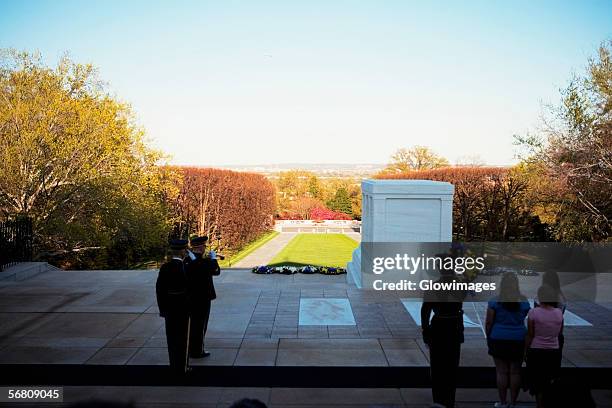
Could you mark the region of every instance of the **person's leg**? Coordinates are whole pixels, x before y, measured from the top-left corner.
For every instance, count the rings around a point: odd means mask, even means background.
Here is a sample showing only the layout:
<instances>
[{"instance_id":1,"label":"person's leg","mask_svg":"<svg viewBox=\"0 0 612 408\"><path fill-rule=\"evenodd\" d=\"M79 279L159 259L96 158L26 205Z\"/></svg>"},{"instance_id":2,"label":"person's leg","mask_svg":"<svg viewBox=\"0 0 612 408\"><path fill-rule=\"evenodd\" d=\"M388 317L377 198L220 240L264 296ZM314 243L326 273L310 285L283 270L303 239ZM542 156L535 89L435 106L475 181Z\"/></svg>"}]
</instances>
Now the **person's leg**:
<instances>
[{"instance_id":1,"label":"person's leg","mask_svg":"<svg viewBox=\"0 0 612 408\"><path fill-rule=\"evenodd\" d=\"M543 362L543 350L529 348L527 354L527 366L529 374L530 383L530 392L535 396L537 408L543 408L543 397L546 381L547 372L545 364Z\"/></svg>"},{"instance_id":2,"label":"person's leg","mask_svg":"<svg viewBox=\"0 0 612 408\"><path fill-rule=\"evenodd\" d=\"M442 372L442 368L440 365L439 351L435 344L429 344L430 364L430 370L431 382L432 398L434 403L441 404L442 398L440 392L440 376Z\"/></svg>"},{"instance_id":3,"label":"person's leg","mask_svg":"<svg viewBox=\"0 0 612 408\"><path fill-rule=\"evenodd\" d=\"M180 367L180 372L184 375L187 371L189 363L189 344L190 322L190 317L186 314L177 318L177 329L176 327L177 335L176 333L177 341L177 359L179 359L178 364L181 364L177 367L177 371Z\"/></svg>"},{"instance_id":4,"label":"person's leg","mask_svg":"<svg viewBox=\"0 0 612 408\"><path fill-rule=\"evenodd\" d=\"M181 355L180 336L180 324L179 319L175 316L167 316L165 319L165 327L169 360L169 364L172 371L176 373L181 371L181 363L182 359Z\"/></svg>"},{"instance_id":5,"label":"person's leg","mask_svg":"<svg viewBox=\"0 0 612 408\"><path fill-rule=\"evenodd\" d=\"M521 366L522 364L519 360L514 362L510 362L510 396L512 405L516 405L516 404L520 390L521 382Z\"/></svg>"},{"instance_id":6,"label":"person's leg","mask_svg":"<svg viewBox=\"0 0 612 408\"><path fill-rule=\"evenodd\" d=\"M211 307L211 301L209 300L206 304L204 309L202 327L202 349L204 353L205 351L205 342L206 338L205 338L209 320Z\"/></svg>"},{"instance_id":7,"label":"person's leg","mask_svg":"<svg viewBox=\"0 0 612 408\"><path fill-rule=\"evenodd\" d=\"M496 380L498 392L501 404L507 404L507 390L509 385L510 379L510 363L503 359L494 356L494 360L496 369Z\"/></svg>"},{"instance_id":8,"label":"person's leg","mask_svg":"<svg viewBox=\"0 0 612 408\"><path fill-rule=\"evenodd\" d=\"M446 407L452 407L449 397L449 346L450 345L438 342L430 345L430 360L431 370L432 394L433 402Z\"/></svg>"},{"instance_id":9,"label":"person's leg","mask_svg":"<svg viewBox=\"0 0 612 408\"><path fill-rule=\"evenodd\" d=\"M454 407L455 400L456 382L457 371L460 355L460 344L435 343L430 346L430 356L433 402L448 407Z\"/></svg>"},{"instance_id":10,"label":"person's leg","mask_svg":"<svg viewBox=\"0 0 612 408\"><path fill-rule=\"evenodd\" d=\"M455 401L457 384L458 368L460 363L460 359L461 343L457 342L452 344L449 350L450 352L448 358L449 363L447 368L448 372L447 381L447 402L449 407L455 407Z\"/></svg>"},{"instance_id":11,"label":"person's leg","mask_svg":"<svg viewBox=\"0 0 612 408\"><path fill-rule=\"evenodd\" d=\"M553 380L558 377L561 361L559 353L559 350L552 350L547 349L540 352L541 356L542 384L539 394L539 406L544 407L547 403L547 397L550 393Z\"/></svg>"},{"instance_id":12,"label":"person's leg","mask_svg":"<svg viewBox=\"0 0 612 408\"><path fill-rule=\"evenodd\" d=\"M543 401L543 393L541 392L537 392L535 396L536 400L536 407L539 408L544 408Z\"/></svg>"},{"instance_id":13,"label":"person's leg","mask_svg":"<svg viewBox=\"0 0 612 408\"><path fill-rule=\"evenodd\" d=\"M165 331L167 347L168 353L169 365L172 366L172 354L171 347L172 341L170 333L171 329L171 325L169 320L169 316L164 318Z\"/></svg>"},{"instance_id":14,"label":"person's leg","mask_svg":"<svg viewBox=\"0 0 612 408\"><path fill-rule=\"evenodd\" d=\"M198 358L202 356L203 332L204 320L199 316L196 317L192 317L191 320L189 344L189 353L190 357L194 358Z\"/></svg>"}]
</instances>

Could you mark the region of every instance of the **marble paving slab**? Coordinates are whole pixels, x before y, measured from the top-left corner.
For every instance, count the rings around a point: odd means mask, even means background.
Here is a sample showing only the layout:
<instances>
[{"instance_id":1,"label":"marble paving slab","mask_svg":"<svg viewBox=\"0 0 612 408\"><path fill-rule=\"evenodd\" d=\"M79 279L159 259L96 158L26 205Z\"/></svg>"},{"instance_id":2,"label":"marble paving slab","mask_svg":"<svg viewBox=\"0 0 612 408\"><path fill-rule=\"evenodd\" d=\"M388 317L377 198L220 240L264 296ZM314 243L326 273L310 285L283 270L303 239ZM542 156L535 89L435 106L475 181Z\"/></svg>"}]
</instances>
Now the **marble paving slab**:
<instances>
[{"instance_id":1,"label":"marble paving slab","mask_svg":"<svg viewBox=\"0 0 612 408\"><path fill-rule=\"evenodd\" d=\"M468 328L470 327L483 329L486 310L486 304L479 302L464 302L464 313L463 317L464 323L464 327ZM421 326L421 320L420 311L422 302L414 299L400 299L407 311L418 326ZM564 311L564 326L585 327L592 327L593 325L589 322L576 314L568 310ZM470 315L474 315L477 321L472 320ZM530 300L530 304L533 306L533 300Z\"/></svg>"},{"instance_id":2,"label":"marble paving slab","mask_svg":"<svg viewBox=\"0 0 612 408\"><path fill-rule=\"evenodd\" d=\"M417 300L411 299L401 299L401 301L407 311L418 326L422 325L421 324L421 317L420 313L422 304L422 302ZM464 323L464 327L468 327L481 328L481 324L474 322L466 313L463 316ZM470 301L465 303L471 303Z\"/></svg>"},{"instance_id":3,"label":"marble paving slab","mask_svg":"<svg viewBox=\"0 0 612 408\"><path fill-rule=\"evenodd\" d=\"M300 298L299 319L299 325L333 326L356 325L355 319L351 307L349 300L344 298Z\"/></svg>"}]
</instances>

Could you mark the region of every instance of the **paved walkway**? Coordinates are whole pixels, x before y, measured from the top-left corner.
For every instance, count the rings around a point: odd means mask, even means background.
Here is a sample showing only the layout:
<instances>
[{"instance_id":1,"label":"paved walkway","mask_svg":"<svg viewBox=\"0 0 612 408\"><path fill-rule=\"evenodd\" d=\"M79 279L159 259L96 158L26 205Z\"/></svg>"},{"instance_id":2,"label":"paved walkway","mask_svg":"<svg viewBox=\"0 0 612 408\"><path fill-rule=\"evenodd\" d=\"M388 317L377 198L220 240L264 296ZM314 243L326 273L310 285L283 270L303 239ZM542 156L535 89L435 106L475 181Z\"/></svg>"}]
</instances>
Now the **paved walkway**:
<instances>
[{"instance_id":1,"label":"paved walkway","mask_svg":"<svg viewBox=\"0 0 612 408\"><path fill-rule=\"evenodd\" d=\"M295 233L281 233L260 247L232 266L238 268L250 268L262 265L267 265L274 257L280 251L298 234Z\"/></svg>"}]
</instances>

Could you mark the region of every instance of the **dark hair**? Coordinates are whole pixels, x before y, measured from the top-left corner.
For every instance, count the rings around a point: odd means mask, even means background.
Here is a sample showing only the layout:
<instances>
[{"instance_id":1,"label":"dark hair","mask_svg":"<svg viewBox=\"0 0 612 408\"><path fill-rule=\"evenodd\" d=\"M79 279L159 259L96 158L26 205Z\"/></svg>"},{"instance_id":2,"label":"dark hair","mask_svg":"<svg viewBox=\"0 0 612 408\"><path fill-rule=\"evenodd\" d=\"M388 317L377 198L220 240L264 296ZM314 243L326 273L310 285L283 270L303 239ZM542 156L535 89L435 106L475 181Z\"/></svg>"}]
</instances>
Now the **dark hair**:
<instances>
[{"instance_id":1,"label":"dark hair","mask_svg":"<svg viewBox=\"0 0 612 408\"><path fill-rule=\"evenodd\" d=\"M250 399L246 398L240 400L233 403L229 408L267 408L266 404L256 399Z\"/></svg>"},{"instance_id":2,"label":"dark hair","mask_svg":"<svg viewBox=\"0 0 612 408\"><path fill-rule=\"evenodd\" d=\"M546 285L552 288L553 289L560 290L560 282L558 274L554 271L548 271L543 274L542 279L542 285Z\"/></svg>"},{"instance_id":3,"label":"dark hair","mask_svg":"<svg viewBox=\"0 0 612 408\"><path fill-rule=\"evenodd\" d=\"M513 311L519 309L519 302L523 299L520 292L518 278L516 274L511 272L506 272L502 277L500 284L499 300L501 304L505 309Z\"/></svg>"},{"instance_id":4,"label":"dark hair","mask_svg":"<svg viewBox=\"0 0 612 408\"><path fill-rule=\"evenodd\" d=\"M557 296L557 303L564 300L565 298L561 288L560 280L557 272L553 271L548 271L543 274L542 279L542 285L548 286L556 292Z\"/></svg>"},{"instance_id":5,"label":"dark hair","mask_svg":"<svg viewBox=\"0 0 612 408\"><path fill-rule=\"evenodd\" d=\"M546 305L554 307L558 307L558 303L559 298L558 291L551 287L547 285L542 285L538 290L538 302L543 305Z\"/></svg>"}]
</instances>

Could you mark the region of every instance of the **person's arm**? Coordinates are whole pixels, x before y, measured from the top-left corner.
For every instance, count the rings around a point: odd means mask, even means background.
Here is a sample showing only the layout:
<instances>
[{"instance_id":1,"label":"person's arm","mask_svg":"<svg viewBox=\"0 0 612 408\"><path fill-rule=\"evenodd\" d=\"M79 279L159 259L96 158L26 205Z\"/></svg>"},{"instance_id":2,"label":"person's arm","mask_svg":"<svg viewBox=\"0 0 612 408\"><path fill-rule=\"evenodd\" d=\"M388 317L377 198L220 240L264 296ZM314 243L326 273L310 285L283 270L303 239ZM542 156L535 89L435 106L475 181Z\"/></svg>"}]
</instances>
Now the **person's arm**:
<instances>
[{"instance_id":1,"label":"person's arm","mask_svg":"<svg viewBox=\"0 0 612 408\"><path fill-rule=\"evenodd\" d=\"M535 331L535 323L532 317L528 315L527 332L527 334L525 338L525 355L531 344L532 342L534 337Z\"/></svg>"},{"instance_id":2,"label":"person's arm","mask_svg":"<svg viewBox=\"0 0 612 408\"><path fill-rule=\"evenodd\" d=\"M215 250L212 249L209 251L208 258L210 262L209 268L210 266L210 271L213 276L217 276L220 275L220 268L218 262L217 255Z\"/></svg>"},{"instance_id":3,"label":"person's arm","mask_svg":"<svg viewBox=\"0 0 612 408\"><path fill-rule=\"evenodd\" d=\"M432 310L432 304L426 301L422 303L421 312L421 325L423 340L428 345L430 341L429 337L430 331L430 318Z\"/></svg>"},{"instance_id":4,"label":"person's arm","mask_svg":"<svg viewBox=\"0 0 612 408\"><path fill-rule=\"evenodd\" d=\"M214 276L219 276L221 271L217 259L213 259L212 262L213 269L212 274Z\"/></svg>"},{"instance_id":5,"label":"person's arm","mask_svg":"<svg viewBox=\"0 0 612 408\"><path fill-rule=\"evenodd\" d=\"M493 308L489 307L487 309L485 325L485 331L487 338L487 340L490 336L490 335L493 325L495 318L495 311Z\"/></svg>"},{"instance_id":6,"label":"person's arm","mask_svg":"<svg viewBox=\"0 0 612 408\"><path fill-rule=\"evenodd\" d=\"M426 301L422 303L421 312L421 326L422 330L424 330L429 329L430 319L431 314L432 310L432 306L430 302Z\"/></svg>"},{"instance_id":7,"label":"person's arm","mask_svg":"<svg viewBox=\"0 0 612 408\"><path fill-rule=\"evenodd\" d=\"M165 274L160 269L156 283L156 295L159 312L159 315L163 317L165 316L166 307L164 285L164 278Z\"/></svg>"}]
</instances>

